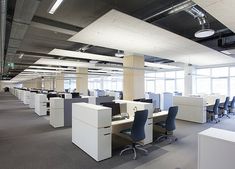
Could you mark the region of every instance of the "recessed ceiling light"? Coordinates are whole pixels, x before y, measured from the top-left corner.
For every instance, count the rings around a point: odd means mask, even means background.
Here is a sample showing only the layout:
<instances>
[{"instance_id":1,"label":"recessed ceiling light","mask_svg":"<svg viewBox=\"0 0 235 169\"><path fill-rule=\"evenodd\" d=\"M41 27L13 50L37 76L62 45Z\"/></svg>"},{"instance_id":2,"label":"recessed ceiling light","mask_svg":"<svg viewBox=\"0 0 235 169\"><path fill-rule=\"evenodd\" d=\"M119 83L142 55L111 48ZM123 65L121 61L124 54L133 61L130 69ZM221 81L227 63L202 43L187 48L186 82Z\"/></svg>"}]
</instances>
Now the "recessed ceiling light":
<instances>
[{"instance_id":1,"label":"recessed ceiling light","mask_svg":"<svg viewBox=\"0 0 235 169\"><path fill-rule=\"evenodd\" d=\"M61 4L62 4L63 0L57 0L55 1L54 1L53 5L51 5L50 9L49 7L49 12L47 13L54 14L55 12Z\"/></svg>"},{"instance_id":2,"label":"recessed ceiling light","mask_svg":"<svg viewBox=\"0 0 235 169\"><path fill-rule=\"evenodd\" d=\"M200 38L204 38L209 37L213 35L214 35L215 31L211 29L202 29L200 30L195 33L195 37Z\"/></svg>"}]
</instances>

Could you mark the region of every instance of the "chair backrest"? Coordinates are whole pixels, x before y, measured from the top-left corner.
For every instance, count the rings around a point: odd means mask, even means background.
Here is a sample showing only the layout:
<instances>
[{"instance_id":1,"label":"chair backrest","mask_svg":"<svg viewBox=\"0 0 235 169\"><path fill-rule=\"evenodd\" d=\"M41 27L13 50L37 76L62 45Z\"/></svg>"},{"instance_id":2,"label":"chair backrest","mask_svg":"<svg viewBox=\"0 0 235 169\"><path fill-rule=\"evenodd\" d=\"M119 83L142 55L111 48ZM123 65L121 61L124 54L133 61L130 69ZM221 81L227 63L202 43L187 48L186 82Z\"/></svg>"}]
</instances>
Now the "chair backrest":
<instances>
[{"instance_id":1,"label":"chair backrest","mask_svg":"<svg viewBox=\"0 0 235 169\"><path fill-rule=\"evenodd\" d=\"M232 100L230 105L232 109L235 108L235 95Z\"/></svg>"},{"instance_id":2,"label":"chair backrest","mask_svg":"<svg viewBox=\"0 0 235 169\"><path fill-rule=\"evenodd\" d=\"M220 99L216 99L213 109L214 114L217 115L219 112L219 108L218 108L220 103Z\"/></svg>"},{"instance_id":3,"label":"chair backrest","mask_svg":"<svg viewBox=\"0 0 235 169\"><path fill-rule=\"evenodd\" d=\"M135 112L134 121L132 125L131 133L131 137L133 141L134 142L138 142L144 139L145 139L145 124L147 120L148 114L148 110L140 110L142 111L137 111Z\"/></svg>"},{"instance_id":4,"label":"chair backrest","mask_svg":"<svg viewBox=\"0 0 235 169\"><path fill-rule=\"evenodd\" d=\"M175 128L175 121L178 110L178 106L172 106L174 107L170 107L168 111L168 115L166 121L166 129L167 131L171 131L175 130L176 126Z\"/></svg>"},{"instance_id":5,"label":"chair backrest","mask_svg":"<svg viewBox=\"0 0 235 169\"><path fill-rule=\"evenodd\" d=\"M229 101L229 97L226 97L226 99L224 103L224 110L228 110Z\"/></svg>"}]
</instances>

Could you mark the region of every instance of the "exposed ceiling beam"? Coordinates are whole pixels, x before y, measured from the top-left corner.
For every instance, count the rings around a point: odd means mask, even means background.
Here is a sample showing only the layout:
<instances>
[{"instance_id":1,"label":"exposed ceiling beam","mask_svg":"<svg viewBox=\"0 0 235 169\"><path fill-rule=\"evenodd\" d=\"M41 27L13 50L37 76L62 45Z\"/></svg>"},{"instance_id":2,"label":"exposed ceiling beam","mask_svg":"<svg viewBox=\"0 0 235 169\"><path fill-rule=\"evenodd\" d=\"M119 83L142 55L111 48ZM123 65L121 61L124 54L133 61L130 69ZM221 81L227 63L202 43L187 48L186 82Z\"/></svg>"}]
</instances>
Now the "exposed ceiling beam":
<instances>
[{"instance_id":1,"label":"exposed ceiling beam","mask_svg":"<svg viewBox=\"0 0 235 169\"><path fill-rule=\"evenodd\" d=\"M37 16L34 16L32 20L31 26L36 27L42 29L48 30L56 32L65 33L63 34L73 35L82 30L82 28L77 26L72 25L58 21L57 21L50 19Z\"/></svg>"}]
</instances>

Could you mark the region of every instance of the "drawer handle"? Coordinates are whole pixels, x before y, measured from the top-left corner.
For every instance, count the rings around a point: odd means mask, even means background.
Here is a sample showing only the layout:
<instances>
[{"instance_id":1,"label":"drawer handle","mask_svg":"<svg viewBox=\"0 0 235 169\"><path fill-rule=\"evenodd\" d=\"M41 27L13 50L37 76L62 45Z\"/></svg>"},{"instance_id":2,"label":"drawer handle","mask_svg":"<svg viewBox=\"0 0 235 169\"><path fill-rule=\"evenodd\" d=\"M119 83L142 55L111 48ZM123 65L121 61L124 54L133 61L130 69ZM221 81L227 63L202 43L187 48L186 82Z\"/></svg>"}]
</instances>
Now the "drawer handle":
<instances>
[{"instance_id":1,"label":"drawer handle","mask_svg":"<svg viewBox=\"0 0 235 169\"><path fill-rule=\"evenodd\" d=\"M110 128L110 126L105 126L107 127L103 127L106 128Z\"/></svg>"},{"instance_id":2,"label":"drawer handle","mask_svg":"<svg viewBox=\"0 0 235 169\"><path fill-rule=\"evenodd\" d=\"M105 134L103 135L105 136L110 135L112 133L107 133Z\"/></svg>"}]
</instances>

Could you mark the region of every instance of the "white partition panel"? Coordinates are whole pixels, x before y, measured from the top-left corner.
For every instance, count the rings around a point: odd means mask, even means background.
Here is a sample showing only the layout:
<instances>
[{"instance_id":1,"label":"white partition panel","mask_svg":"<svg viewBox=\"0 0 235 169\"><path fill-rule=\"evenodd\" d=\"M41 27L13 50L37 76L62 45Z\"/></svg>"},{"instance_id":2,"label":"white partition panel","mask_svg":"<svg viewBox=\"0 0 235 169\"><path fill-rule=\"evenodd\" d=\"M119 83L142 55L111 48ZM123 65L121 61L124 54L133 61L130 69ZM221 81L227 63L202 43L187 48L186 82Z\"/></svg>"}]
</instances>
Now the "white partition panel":
<instances>
[{"instance_id":1,"label":"white partition panel","mask_svg":"<svg viewBox=\"0 0 235 169\"><path fill-rule=\"evenodd\" d=\"M198 97L192 97L178 96L174 96L173 99L173 103L174 105L179 107L178 113L176 117L178 119L195 122L200 123L205 123L206 121L206 103L205 99Z\"/></svg>"}]
</instances>

